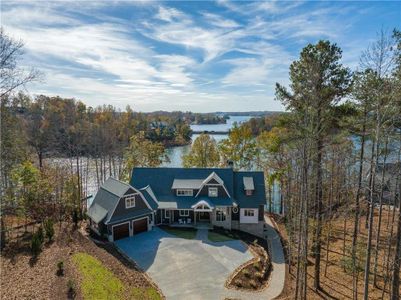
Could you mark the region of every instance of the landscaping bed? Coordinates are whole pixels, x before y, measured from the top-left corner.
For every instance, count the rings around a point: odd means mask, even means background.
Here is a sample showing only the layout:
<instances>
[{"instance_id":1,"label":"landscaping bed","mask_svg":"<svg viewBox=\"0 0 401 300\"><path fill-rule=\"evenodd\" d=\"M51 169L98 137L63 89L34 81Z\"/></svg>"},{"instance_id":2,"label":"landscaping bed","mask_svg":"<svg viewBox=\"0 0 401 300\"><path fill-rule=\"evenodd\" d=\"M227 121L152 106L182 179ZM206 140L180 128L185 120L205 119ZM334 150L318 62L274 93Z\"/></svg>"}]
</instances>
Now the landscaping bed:
<instances>
[{"instance_id":1,"label":"landscaping bed","mask_svg":"<svg viewBox=\"0 0 401 300\"><path fill-rule=\"evenodd\" d=\"M44 244L42 252L34 259L29 249L30 237L20 241L18 245L12 245L2 251L1 260L0 286L3 299L102 299L105 291L100 291L100 283L106 282L112 286L104 289L111 291L115 288L122 291L116 293L115 297L105 297L109 299L162 299L161 293L146 274L139 270L135 265L124 258L117 252L112 244L108 243L96 245L82 230L73 230L71 226L63 224L62 228L56 227L56 234L53 242ZM59 264L62 265L63 272L59 272ZM96 278L95 282L90 281L91 277ZM96 277L91 276L96 273Z\"/></svg>"},{"instance_id":2,"label":"landscaping bed","mask_svg":"<svg viewBox=\"0 0 401 300\"><path fill-rule=\"evenodd\" d=\"M160 228L168 233L176 236L181 238L188 239L194 239L196 236L197 230L193 228L177 227L172 227L164 225L158 227Z\"/></svg>"},{"instance_id":3,"label":"landscaping bed","mask_svg":"<svg viewBox=\"0 0 401 300\"><path fill-rule=\"evenodd\" d=\"M266 240L245 232L234 230L230 231L222 229L214 229L213 232L217 234L224 235L228 238L233 239L239 239L246 243L254 256L254 258L237 268L229 278L225 284L229 288L241 289L251 291L256 291L262 289L267 286L270 275L272 269L272 265L268 253L268 245Z\"/></svg>"}]
</instances>

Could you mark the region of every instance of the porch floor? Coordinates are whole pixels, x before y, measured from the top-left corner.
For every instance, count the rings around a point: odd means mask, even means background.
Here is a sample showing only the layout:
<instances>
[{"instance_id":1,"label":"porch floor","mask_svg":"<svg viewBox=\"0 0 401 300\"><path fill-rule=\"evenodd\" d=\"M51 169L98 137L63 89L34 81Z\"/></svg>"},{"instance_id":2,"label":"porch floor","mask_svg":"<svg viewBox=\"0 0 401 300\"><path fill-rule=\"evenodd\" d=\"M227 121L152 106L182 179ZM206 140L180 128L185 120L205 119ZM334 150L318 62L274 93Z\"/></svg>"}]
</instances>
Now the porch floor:
<instances>
[{"instance_id":1,"label":"porch floor","mask_svg":"<svg viewBox=\"0 0 401 300\"><path fill-rule=\"evenodd\" d=\"M197 222L195 225L194 223L188 224L181 224L177 222L173 222L175 223L168 224L169 226L174 227L188 228L205 229L213 229L213 225L208 222Z\"/></svg>"}]
</instances>

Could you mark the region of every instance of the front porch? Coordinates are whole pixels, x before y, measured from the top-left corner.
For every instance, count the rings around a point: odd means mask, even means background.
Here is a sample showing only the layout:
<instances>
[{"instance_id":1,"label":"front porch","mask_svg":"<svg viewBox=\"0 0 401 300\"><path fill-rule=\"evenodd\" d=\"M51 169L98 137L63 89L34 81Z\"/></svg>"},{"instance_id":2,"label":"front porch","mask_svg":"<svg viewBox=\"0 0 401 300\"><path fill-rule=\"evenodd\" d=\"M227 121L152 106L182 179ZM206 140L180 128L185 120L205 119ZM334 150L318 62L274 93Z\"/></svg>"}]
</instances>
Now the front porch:
<instances>
[{"instance_id":1,"label":"front porch","mask_svg":"<svg viewBox=\"0 0 401 300\"><path fill-rule=\"evenodd\" d=\"M200 222L188 224L182 223L181 224L177 222L174 222L168 225L171 227L182 228L187 228L204 229L213 229L213 225L209 222Z\"/></svg>"}]
</instances>

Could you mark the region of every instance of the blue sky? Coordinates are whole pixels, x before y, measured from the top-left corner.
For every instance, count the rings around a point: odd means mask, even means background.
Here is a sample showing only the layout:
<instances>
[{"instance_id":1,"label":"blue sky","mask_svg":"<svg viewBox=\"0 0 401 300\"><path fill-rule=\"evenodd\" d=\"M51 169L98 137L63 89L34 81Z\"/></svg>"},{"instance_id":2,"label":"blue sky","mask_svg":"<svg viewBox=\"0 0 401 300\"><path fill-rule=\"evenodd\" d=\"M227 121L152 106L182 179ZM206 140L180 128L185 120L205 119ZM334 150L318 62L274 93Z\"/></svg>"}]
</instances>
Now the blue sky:
<instances>
[{"instance_id":1,"label":"blue sky","mask_svg":"<svg viewBox=\"0 0 401 300\"><path fill-rule=\"evenodd\" d=\"M264 2L238 1L118 1L26 0L14 1L2 0L1 23L8 34L25 42L25 55L22 63L27 66L34 66L45 74L44 81L27 86L31 95L42 94L76 98L92 106L110 104L123 109L129 104L136 111L173 110L189 110L198 112L221 111L283 110L283 106L274 99L274 86L276 82L288 85L288 67L307 43L314 43L320 39L327 39L338 44L343 50L343 63L353 69L357 69L360 54L374 40L381 28L390 31L395 27L401 28L401 1L323 1L268 1Z\"/></svg>"}]
</instances>

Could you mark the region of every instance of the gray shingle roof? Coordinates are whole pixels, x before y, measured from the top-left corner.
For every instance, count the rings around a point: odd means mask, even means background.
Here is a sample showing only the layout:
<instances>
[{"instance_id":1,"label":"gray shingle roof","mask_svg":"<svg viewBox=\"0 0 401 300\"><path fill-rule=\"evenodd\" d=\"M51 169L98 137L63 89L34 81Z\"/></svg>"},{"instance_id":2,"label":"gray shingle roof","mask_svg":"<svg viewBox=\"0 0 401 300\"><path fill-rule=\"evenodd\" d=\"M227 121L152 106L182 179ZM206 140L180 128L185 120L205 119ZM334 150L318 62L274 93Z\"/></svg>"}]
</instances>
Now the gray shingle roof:
<instances>
[{"instance_id":1,"label":"gray shingle roof","mask_svg":"<svg viewBox=\"0 0 401 300\"><path fill-rule=\"evenodd\" d=\"M131 186L127 184L111 177L110 177L103 183L102 188L103 188L108 191L120 197L120 198L127 192L130 187Z\"/></svg>"},{"instance_id":2,"label":"gray shingle roof","mask_svg":"<svg viewBox=\"0 0 401 300\"><path fill-rule=\"evenodd\" d=\"M174 179L173 184L171 188L174 189L199 189L203 182L203 180L201 179Z\"/></svg>"},{"instance_id":3,"label":"gray shingle roof","mask_svg":"<svg viewBox=\"0 0 401 300\"><path fill-rule=\"evenodd\" d=\"M98 223L103 220L106 216L108 212L108 211L96 203L94 203L94 204L90 206L88 210L88 214L94 222Z\"/></svg>"},{"instance_id":4,"label":"gray shingle roof","mask_svg":"<svg viewBox=\"0 0 401 300\"><path fill-rule=\"evenodd\" d=\"M102 220L105 224L109 222L112 216L112 214L119 201L126 193L131 187L130 185L113 178L109 177L101 186L92 202L92 203L88 210L88 215L94 222L98 223ZM143 194L146 200L153 209L157 209L157 205L150 195L145 191ZM152 212L148 208L147 213ZM133 214L132 217L136 217ZM115 222L114 218L112 222Z\"/></svg>"},{"instance_id":5,"label":"gray shingle roof","mask_svg":"<svg viewBox=\"0 0 401 300\"><path fill-rule=\"evenodd\" d=\"M96 194L96 195L91 205L88 210L88 216L93 220L96 222L95 219L99 219L99 213L100 209L99 207L103 208L107 213L100 221L104 220L106 223L111 217L111 215L120 198L121 197L105 189L103 185L102 185Z\"/></svg>"},{"instance_id":6,"label":"gray shingle roof","mask_svg":"<svg viewBox=\"0 0 401 300\"><path fill-rule=\"evenodd\" d=\"M159 204L156 197L153 192L150 186L147 186L147 187L140 189L141 193L142 193L146 200L153 210L155 210L158 208Z\"/></svg>"}]
</instances>

